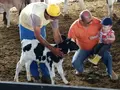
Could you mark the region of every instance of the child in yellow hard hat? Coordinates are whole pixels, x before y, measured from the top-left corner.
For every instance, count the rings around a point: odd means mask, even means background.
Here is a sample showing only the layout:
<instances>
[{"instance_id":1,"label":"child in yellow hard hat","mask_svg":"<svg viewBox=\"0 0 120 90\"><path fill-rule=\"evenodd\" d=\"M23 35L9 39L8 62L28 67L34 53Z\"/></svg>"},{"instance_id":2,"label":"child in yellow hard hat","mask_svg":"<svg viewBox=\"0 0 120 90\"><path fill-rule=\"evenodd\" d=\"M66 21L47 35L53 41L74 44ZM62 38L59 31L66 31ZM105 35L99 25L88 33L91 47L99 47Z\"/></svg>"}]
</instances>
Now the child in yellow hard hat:
<instances>
[{"instance_id":1,"label":"child in yellow hard hat","mask_svg":"<svg viewBox=\"0 0 120 90\"><path fill-rule=\"evenodd\" d=\"M96 45L94 49L94 57L92 59L88 59L90 62L96 65L97 65L99 61L102 57L102 55L106 50L110 50L111 46L111 45L115 40L115 36L114 31L110 28L112 28L112 22L111 18L106 17L101 21L102 27L102 29L101 29L99 34L95 36L91 36L90 39L91 40L99 37L100 41L99 40L99 44Z\"/></svg>"}]
</instances>

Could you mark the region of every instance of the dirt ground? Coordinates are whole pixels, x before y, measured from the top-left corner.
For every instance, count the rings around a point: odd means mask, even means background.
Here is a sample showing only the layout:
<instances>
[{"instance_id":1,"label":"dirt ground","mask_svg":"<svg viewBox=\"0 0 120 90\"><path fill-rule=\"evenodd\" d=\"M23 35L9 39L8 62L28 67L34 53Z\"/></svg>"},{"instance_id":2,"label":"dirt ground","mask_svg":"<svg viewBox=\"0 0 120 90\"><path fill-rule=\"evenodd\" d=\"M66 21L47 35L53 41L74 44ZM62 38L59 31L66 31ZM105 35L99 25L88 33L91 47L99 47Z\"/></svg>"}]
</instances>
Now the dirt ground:
<instances>
[{"instance_id":1,"label":"dirt ground","mask_svg":"<svg viewBox=\"0 0 120 90\"><path fill-rule=\"evenodd\" d=\"M20 57L21 49L19 37L19 32L17 23L18 19L17 13L15 12L11 12L11 21L12 25L8 28L5 27L2 21L2 16L0 13L0 81L13 81L14 77L16 64ZM66 76L67 80L70 81L70 85L77 86L85 86L94 87L109 88L113 88L120 89L120 80L114 81L110 80L106 72L104 64L101 62L97 65L99 66L95 68L91 63L87 62L85 62L85 71L82 76L78 76L80 77L74 75L75 71L71 64L71 60L74 53L69 53L71 54L66 55L64 61L63 66ZM111 51L113 58L113 69L119 76L120 74L120 48L119 50L120 44L120 24L118 21L118 19L113 20L114 23L113 28L113 29L115 32L116 36L116 40L111 49ZM69 14L71 18L66 17L65 19L61 14L60 19L60 32L65 35L67 35L67 33L71 24L73 23L73 21L77 19L81 10L80 11L79 4L75 2L73 3L74 2L70 3L69 4ZM106 5L105 0L85 0L85 4L90 11L91 11L93 15L101 19L102 18L107 15L107 9ZM47 39L50 43L54 43L52 35L52 31L50 25L48 25L47 30ZM115 12L119 19L120 17L120 11L119 6L120 8L120 3L115 3L114 6L114 14ZM20 74L20 81L23 82L27 82L26 79L26 75L25 71L22 71ZM56 76L56 83L64 85L63 84L62 80L60 79L58 73ZM62 3L60 6L62 7Z\"/></svg>"}]
</instances>

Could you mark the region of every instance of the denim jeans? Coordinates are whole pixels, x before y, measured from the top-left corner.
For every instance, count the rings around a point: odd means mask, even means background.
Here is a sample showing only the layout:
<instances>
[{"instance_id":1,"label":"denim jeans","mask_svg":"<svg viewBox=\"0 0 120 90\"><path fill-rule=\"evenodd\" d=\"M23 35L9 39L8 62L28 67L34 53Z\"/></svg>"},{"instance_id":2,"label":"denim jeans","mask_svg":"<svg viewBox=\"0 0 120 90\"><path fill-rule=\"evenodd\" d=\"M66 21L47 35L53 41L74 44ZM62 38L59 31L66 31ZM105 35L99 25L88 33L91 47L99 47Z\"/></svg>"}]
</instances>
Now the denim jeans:
<instances>
[{"instance_id":1,"label":"denim jeans","mask_svg":"<svg viewBox=\"0 0 120 90\"><path fill-rule=\"evenodd\" d=\"M92 53L93 55L93 50L88 50L90 51L79 49L80 50L76 51L73 57L72 62L73 67L79 72L83 72L84 68L84 60L88 58ZM106 66L108 74L108 75L112 75L112 58L110 52L106 51L105 51L102 57L103 62Z\"/></svg>"},{"instance_id":2,"label":"denim jeans","mask_svg":"<svg viewBox=\"0 0 120 90\"><path fill-rule=\"evenodd\" d=\"M31 39L36 39L33 31L30 30L26 28L21 25L19 25L19 30L20 38L21 42L23 39L28 39L33 40ZM39 78L39 74L37 62L35 61L33 61L30 66L30 70L32 75L35 79L38 79ZM40 63L40 65L39 66L42 73L43 77L49 77L49 75L50 77L49 72L45 64L44 63ZM46 26L44 26L41 28L41 31L40 36L41 34L43 38L46 39Z\"/></svg>"}]
</instances>

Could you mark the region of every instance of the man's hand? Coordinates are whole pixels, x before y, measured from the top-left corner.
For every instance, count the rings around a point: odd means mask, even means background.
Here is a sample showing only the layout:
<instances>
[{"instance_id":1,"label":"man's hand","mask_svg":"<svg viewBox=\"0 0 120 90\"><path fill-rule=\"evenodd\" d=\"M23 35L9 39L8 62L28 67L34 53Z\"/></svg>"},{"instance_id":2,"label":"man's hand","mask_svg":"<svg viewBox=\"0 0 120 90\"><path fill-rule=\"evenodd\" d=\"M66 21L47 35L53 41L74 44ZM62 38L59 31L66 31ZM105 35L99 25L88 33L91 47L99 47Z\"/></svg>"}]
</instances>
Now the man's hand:
<instances>
[{"instance_id":1,"label":"man's hand","mask_svg":"<svg viewBox=\"0 0 120 90\"><path fill-rule=\"evenodd\" d=\"M53 48L52 51L54 55L61 57L63 57L64 53L62 52L60 48Z\"/></svg>"}]
</instances>

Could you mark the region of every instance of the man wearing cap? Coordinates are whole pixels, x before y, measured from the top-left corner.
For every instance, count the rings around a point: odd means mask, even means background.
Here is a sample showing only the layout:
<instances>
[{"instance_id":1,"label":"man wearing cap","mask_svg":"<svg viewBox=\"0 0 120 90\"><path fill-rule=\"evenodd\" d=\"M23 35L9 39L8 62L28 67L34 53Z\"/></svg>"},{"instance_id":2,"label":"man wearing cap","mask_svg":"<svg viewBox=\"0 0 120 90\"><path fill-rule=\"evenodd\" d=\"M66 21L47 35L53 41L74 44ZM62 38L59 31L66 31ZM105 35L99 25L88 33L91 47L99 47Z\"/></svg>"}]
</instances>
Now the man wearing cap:
<instances>
[{"instance_id":1,"label":"man wearing cap","mask_svg":"<svg viewBox=\"0 0 120 90\"><path fill-rule=\"evenodd\" d=\"M97 45L99 41L99 38L96 38L92 40L89 38L92 36L96 36L99 32L101 30L102 24L101 26L101 21L97 18L92 16L92 15L89 10L83 10L80 14L79 20L78 18L76 21L74 21L69 30L68 35L69 38L73 38L79 46L81 48L77 51L76 51L73 57L72 62L73 67L76 69L76 75L80 75L84 70L84 60L86 60L89 56L93 54L93 52L95 45ZM107 68L108 75L113 79L117 79L117 77L113 70L112 69L112 58L110 53L107 50L103 53L102 58L102 59Z\"/></svg>"},{"instance_id":2,"label":"man wearing cap","mask_svg":"<svg viewBox=\"0 0 120 90\"><path fill-rule=\"evenodd\" d=\"M46 47L50 49L56 56L63 56L63 54L60 50L60 48L56 48L52 46L45 40L46 38L46 25L50 23L51 23L52 28L53 32L53 36L56 43L57 44L61 42L62 42L61 36L58 28L59 28L58 22L58 18L60 14L60 9L58 5L54 4L52 4L48 5L43 2L35 2L37 3L32 3L26 6L21 12L19 18L19 26L20 38L21 42L23 39L30 39L28 40L36 39L42 44ZM49 73L47 68L44 63L40 63L39 67L40 67L42 74L42 82L45 83L51 83L50 80ZM30 66L30 69L31 73L35 80L38 80L39 79L39 75L37 63L34 60Z\"/></svg>"}]
</instances>

